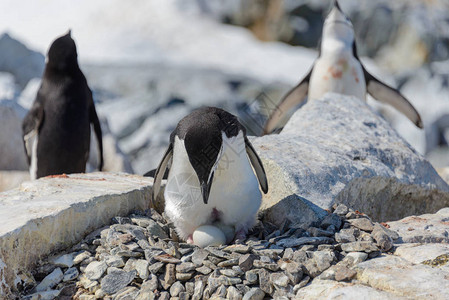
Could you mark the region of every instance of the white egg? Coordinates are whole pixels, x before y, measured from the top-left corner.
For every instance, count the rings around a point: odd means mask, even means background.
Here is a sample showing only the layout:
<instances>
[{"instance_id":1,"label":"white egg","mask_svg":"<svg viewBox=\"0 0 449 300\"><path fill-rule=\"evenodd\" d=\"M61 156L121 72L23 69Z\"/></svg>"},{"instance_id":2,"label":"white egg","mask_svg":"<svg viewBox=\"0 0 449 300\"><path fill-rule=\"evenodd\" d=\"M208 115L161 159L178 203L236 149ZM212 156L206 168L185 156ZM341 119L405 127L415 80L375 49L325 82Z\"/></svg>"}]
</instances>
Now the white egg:
<instances>
[{"instance_id":1,"label":"white egg","mask_svg":"<svg viewBox=\"0 0 449 300\"><path fill-rule=\"evenodd\" d=\"M234 239L235 235L235 231L234 226L228 225L226 225L222 223L214 223L214 225L218 227L225 235L227 244L231 243Z\"/></svg>"},{"instance_id":2,"label":"white egg","mask_svg":"<svg viewBox=\"0 0 449 300\"><path fill-rule=\"evenodd\" d=\"M215 226L209 225L204 225L197 228L193 233L193 240L194 244L200 247L214 246L221 245L226 243L226 239L225 235L222 230Z\"/></svg>"}]
</instances>

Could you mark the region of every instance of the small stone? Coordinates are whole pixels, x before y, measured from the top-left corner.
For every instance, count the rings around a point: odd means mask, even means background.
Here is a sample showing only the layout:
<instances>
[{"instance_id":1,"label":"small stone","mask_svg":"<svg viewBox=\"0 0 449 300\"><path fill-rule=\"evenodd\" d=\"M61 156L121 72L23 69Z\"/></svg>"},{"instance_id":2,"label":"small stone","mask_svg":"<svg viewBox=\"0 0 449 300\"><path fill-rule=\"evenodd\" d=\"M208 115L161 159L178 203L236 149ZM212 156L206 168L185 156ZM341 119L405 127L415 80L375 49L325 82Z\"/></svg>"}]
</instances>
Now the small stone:
<instances>
[{"instance_id":1,"label":"small stone","mask_svg":"<svg viewBox=\"0 0 449 300\"><path fill-rule=\"evenodd\" d=\"M341 245L342 250L346 252L364 252L368 253L378 251L377 247L374 243L366 241L357 241L355 242L345 243Z\"/></svg>"},{"instance_id":2,"label":"small stone","mask_svg":"<svg viewBox=\"0 0 449 300\"><path fill-rule=\"evenodd\" d=\"M167 292L161 292L159 297L158 300L170 300L170 294Z\"/></svg>"},{"instance_id":3,"label":"small stone","mask_svg":"<svg viewBox=\"0 0 449 300\"><path fill-rule=\"evenodd\" d=\"M140 278L144 280L148 278L149 274L149 268L148 270L149 265L148 261L140 259L134 262L134 267L138 274Z\"/></svg>"},{"instance_id":4,"label":"small stone","mask_svg":"<svg viewBox=\"0 0 449 300\"><path fill-rule=\"evenodd\" d=\"M355 242L360 233L358 229L353 228L349 228L347 229L343 229L336 233L335 234L335 239L337 242L342 243Z\"/></svg>"},{"instance_id":5,"label":"small stone","mask_svg":"<svg viewBox=\"0 0 449 300\"><path fill-rule=\"evenodd\" d=\"M205 250L206 250L213 255L220 258L229 259L231 258L229 254L225 252L214 247L206 247Z\"/></svg>"},{"instance_id":6,"label":"small stone","mask_svg":"<svg viewBox=\"0 0 449 300\"><path fill-rule=\"evenodd\" d=\"M258 279L258 270L250 270L245 273L246 282L247 280L249 284L253 284L257 283Z\"/></svg>"},{"instance_id":7,"label":"small stone","mask_svg":"<svg viewBox=\"0 0 449 300\"><path fill-rule=\"evenodd\" d=\"M335 272L335 280L338 281L350 281L357 273L357 272L344 266L338 266Z\"/></svg>"},{"instance_id":8,"label":"small stone","mask_svg":"<svg viewBox=\"0 0 449 300\"><path fill-rule=\"evenodd\" d=\"M101 281L101 288L105 293L109 295L113 294L117 292L128 285L135 277L137 273L135 270L128 272L118 269L116 269L110 272L108 269L108 274Z\"/></svg>"},{"instance_id":9,"label":"small stone","mask_svg":"<svg viewBox=\"0 0 449 300\"><path fill-rule=\"evenodd\" d=\"M181 292L179 295L179 300L189 300L190 297L188 293L186 292Z\"/></svg>"},{"instance_id":10,"label":"small stone","mask_svg":"<svg viewBox=\"0 0 449 300\"><path fill-rule=\"evenodd\" d=\"M263 300L265 296L265 292L260 288L252 288L251 290L244 294L243 300Z\"/></svg>"},{"instance_id":11,"label":"small stone","mask_svg":"<svg viewBox=\"0 0 449 300\"><path fill-rule=\"evenodd\" d=\"M180 273L185 273L190 272L195 270L196 268L195 264L194 264L190 262L186 262L176 265L176 271Z\"/></svg>"},{"instance_id":12,"label":"small stone","mask_svg":"<svg viewBox=\"0 0 449 300\"><path fill-rule=\"evenodd\" d=\"M221 298L225 298L227 293L227 290L225 286L223 285L222 285L218 287L214 294L215 297Z\"/></svg>"},{"instance_id":13,"label":"small stone","mask_svg":"<svg viewBox=\"0 0 449 300\"><path fill-rule=\"evenodd\" d=\"M227 247L223 249L223 251L230 252L235 252L239 253L244 254L248 253L251 249L252 248L246 245L239 244L235 244L233 245L227 246Z\"/></svg>"},{"instance_id":14,"label":"small stone","mask_svg":"<svg viewBox=\"0 0 449 300\"><path fill-rule=\"evenodd\" d=\"M51 260L51 263L58 267L69 268L73 266L74 264L74 253L69 253L71 254L65 254Z\"/></svg>"},{"instance_id":15,"label":"small stone","mask_svg":"<svg viewBox=\"0 0 449 300\"><path fill-rule=\"evenodd\" d=\"M298 290L303 287L307 285L310 280L310 278L311 277L307 276L302 280L301 281L301 282L294 286L293 291L295 293L297 293Z\"/></svg>"},{"instance_id":16,"label":"small stone","mask_svg":"<svg viewBox=\"0 0 449 300\"><path fill-rule=\"evenodd\" d=\"M288 276L287 276L283 273L272 273L270 277L271 280L275 286L286 287L288 286L289 280Z\"/></svg>"},{"instance_id":17,"label":"small stone","mask_svg":"<svg viewBox=\"0 0 449 300\"><path fill-rule=\"evenodd\" d=\"M160 255L154 256L154 259L158 260L158 261L166 263L173 264L181 263L181 260L171 256L172 255L167 254L164 254Z\"/></svg>"},{"instance_id":18,"label":"small stone","mask_svg":"<svg viewBox=\"0 0 449 300\"><path fill-rule=\"evenodd\" d=\"M355 219L359 217L354 211L350 211L345 215L345 219Z\"/></svg>"},{"instance_id":19,"label":"small stone","mask_svg":"<svg viewBox=\"0 0 449 300\"><path fill-rule=\"evenodd\" d=\"M62 271L60 268L56 268L53 272L46 276L35 288L36 292L42 292L48 290L49 290L61 282L64 276Z\"/></svg>"},{"instance_id":20,"label":"small stone","mask_svg":"<svg viewBox=\"0 0 449 300\"><path fill-rule=\"evenodd\" d=\"M371 235L376 242L377 246L379 246L382 251L389 251L393 246L393 241L392 239L387 233L383 226L379 224L376 224L371 234Z\"/></svg>"},{"instance_id":21,"label":"small stone","mask_svg":"<svg viewBox=\"0 0 449 300\"><path fill-rule=\"evenodd\" d=\"M118 237L121 243L125 244L132 241L133 240L133 236L132 235L128 233L123 233L125 234L120 234Z\"/></svg>"},{"instance_id":22,"label":"small stone","mask_svg":"<svg viewBox=\"0 0 449 300\"><path fill-rule=\"evenodd\" d=\"M238 259L238 264L241 269L245 272L251 269L253 265L254 260L258 259L257 258L257 256L252 254L245 254Z\"/></svg>"},{"instance_id":23,"label":"small stone","mask_svg":"<svg viewBox=\"0 0 449 300\"><path fill-rule=\"evenodd\" d=\"M125 264L125 263L122 257L115 255L110 255L105 258L105 260L106 264L110 267L115 267L119 268L124 266Z\"/></svg>"},{"instance_id":24,"label":"small stone","mask_svg":"<svg viewBox=\"0 0 449 300\"><path fill-rule=\"evenodd\" d=\"M333 239L326 237L302 237L300 238L289 238L281 240L277 242L277 245L286 248L297 247L306 244L311 244L315 245L324 244L331 244L334 242Z\"/></svg>"},{"instance_id":25,"label":"small stone","mask_svg":"<svg viewBox=\"0 0 449 300\"><path fill-rule=\"evenodd\" d=\"M284 251L283 258L286 259L293 259L294 250L291 248L286 248Z\"/></svg>"},{"instance_id":26,"label":"small stone","mask_svg":"<svg viewBox=\"0 0 449 300\"><path fill-rule=\"evenodd\" d=\"M174 282L170 288L170 295L173 297L177 297L180 293L185 292L185 287L179 282Z\"/></svg>"},{"instance_id":27,"label":"small stone","mask_svg":"<svg viewBox=\"0 0 449 300\"><path fill-rule=\"evenodd\" d=\"M253 263L253 266L257 268L264 268L274 272L279 270L279 266L275 263L265 263L259 260L255 260Z\"/></svg>"},{"instance_id":28,"label":"small stone","mask_svg":"<svg viewBox=\"0 0 449 300\"><path fill-rule=\"evenodd\" d=\"M351 225L364 231L371 232L374 228L374 224L367 218L362 217L362 218L355 219L349 220L348 221Z\"/></svg>"},{"instance_id":29,"label":"small stone","mask_svg":"<svg viewBox=\"0 0 449 300\"><path fill-rule=\"evenodd\" d=\"M164 281L161 283L165 290L167 290L176 280L175 264L169 264L167 266L166 264L166 269L164 277Z\"/></svg>"},{"instance_id":30,"label":"small stone","mask_svg":"<svg viewBox=\"0 0 449 300\"><path fill-rule=\"evenodd\" d=\"M333 251L324 250L326 251L316 251L313 253L313 257L320 272L324 271L330 267L332 263L336 261L336 257Z\"/></svg>"},{"instance_id":31,"label":"small stone","mask_svg":"<svg viewBox=\"0 0 449 300\"><path fill-rule=\"evenodd\" d=\"M259 285L260 289L266 293L271 294L272 294L273 290L273 286L270 280L270 273L264 269L261 269L259 272Z\"/></svg>"},{"instance_id":32,"label":"small stone","mask_svg":"<svg viewBox=\"0 0 449 300\"><path fill-rule=\"evenodd\" d=\"M90 252L86 251L84 251L76 255L73 259L73 264L75 265L79 264L86 259L90 258L92 256Z\"/></svg>"},{"instance_id":33,"label":"small stone","mask_svg":"<svg viewBox=\"0 0 449 300\"><path fill-rule=\"evenodd\" d=\"M198 300L202 299L203 294L205 287L205 282L201 280L197 280L195 283L194 293L192 297L192 300Z\"/></svg>"},{"instance_id":34,"label":"small stone","mask_svg":"<svg viewBox=\"0 0 449 300\"><path fill-rule=\"evenodd\" d=\"M231 277L223 276L223 275L218 277L218 283L221 284L228 286L229 285L235 285L240 283L243 281L240 278L236 277Z\"/></svg>"},{"instance_id":35,"label":"small stone","mask_svg":"<svg viewBox=\"0 0 449 300\"><path fill-rule=\"evenodd\" d=\"M143 282L141 286L141 291L150 291L152 292L158 289L158 280L156 275L151 274L148 279Z\"/></svg>"},{"instance_id":36,"label":"small stone","mask_svg":"<svg viewBox=\"0 0 449 300\"><path fill-rule=\"evenodd\" d=\"M335 226L338 230L340 228L342 224L341 217L336 214L328 214L321 222L321 226L322 228L326 228L331 225Z\"/></svg>"},{"instance_id":37,"label":"small stone","mask_svg":"<svg viewBox=\"0 0 449 300\"><path fill-rule=\"evenodd\" d=\"M125 287L114 295L114 299L121 300L130 299L136 299L138 294L139 294L139 290L135 287Z\"/></svg>"},{"instance_id":38,"label":"small stone","mask_svg":"<svg viewBox=\"0 0 449 300\"><path fill-rule=\"evenodd\" d=\"M89 280L98 280L104 273L107 269L108 267L106 263L106 262L93 261L87 266L84 272L86 276Z\"/></svg>"},{"instance_id":39,"label":"small stone","mask_svg":"<svg viewBox=\"0 0 449 300\"><path fill-rule=\"evenodd\" d=\"M346 215L347 214L349 210L347 206L343 204L338 204L338 205L335 209L333 213L338 215L342 217Z\"/></svg>"},{"instance_id":40,"label":"small stone","mask_svg":"<svg viewBox=\"0 0 449 300\"><path fill-rule=\"evenodd\" d=\"M313 227L309 227L307 231L313 237L317 237L321 236L332 237L334 234L334 232L325 230L319 228Z\"/></svg>"},{"instance_id":41,"label":"small stone","mask_svg":"<svg viewBox=\"0 0 449 300\"><path fill-rule=\"evenodd\" d=\"M233 265L232 270L235 271L238 276L244 275L246 273L238 266L234 266Z\"/></svg>"},{"instance_id":42,"label":"small stone","mask_svg":"<svg viewBox=\"0 0 449 300\"><path fill-rule=\"evenodd\" d=\"M221 262L223 262L223 259L221 258L216 257L212 256L208 256L208 260L212 263L216 265L220 263Z\"/></svg>"},{"instance_id":43,"label":"small stone","mask_svg":"<svg viewBox=\"0 0 449 300\"><path fill-rule=\"evenodd\" d=\"M192 257L192 261L195 265L200 266L202 265L204 260L208 257L209 253L209 252L204 249L196 249L193 254Z\"/></svg>"},{"instance_id":44,"label":"small stone","mask_svg":"<svg viewBox=\"0 0 449 300\"><path fill-rule=\"evenodd\" d=\"M233 258L235 259L231 259L223 261L217 264L219 265L216 266L221 267L230 267L235 266L239 264L239 258Z\"/></svg>"},{"instance_id":45,"label":"small stone","mask_svg":"<svg viewBox=\"0 0 449 300\"><path fill-rule=\"evenodd\" d=\"M156 274L163 268L164 264L165 263L159 262L155 262L157 263L150 264L148 268L149 270L152 274Z\"/></svg>"},{"instance_id":46,"label":"small stone","mask_svg":"<svg viewBox=\"0 0 449 300\"><path fill-rule=\"evenodd\" d=\"M68 269L64 273L62 281L65 282L77 279L79 275L79 272L77 268L76 267L72 267Z\"/></svg>"},{"instance_id":47,"label":"small stone","mask_svg":"<svg viewBox=\"0 0 449 300\"><path fill-rule=\"evenodd\" d=\"M207 260L205 260L204 262L203 260L203 265L213 270L217 269L217 266L211 262Z\"/></svg>"},{"instance_id":48,"label":"small stone","mask_svg":"<svg viewBox=\"0 0 449 300\"><path fill-rule=\"evenodd\" d=\"M238 289L233 286L229 286L227 290L226 299L235 300L241 300L242 298L242 294Z\"/></svg>"},{"instance_id":49,"label":"small stone","mask_svg":"<svg viewBox=\"0 0 449 300\"><path fill-rule=\"evenodd\" d=\"M190 280L193 276L193 272L191 273L176 273L176 279L182 281L186 281Z\"/></svg>"},{"instance_id":50,"label":"small stone","mask_svg":"<svg viewBox=\"0 0 449 300\"><path fill-rule=\"evenodd\" d=\"M351 261L351 265L355 265L364 261L368 258L368 254L363 252L350 252L352 253L348 253L344 259L344 261Z\"/></svg>"},{"instance_id":51,"label":"small stone","mask_svg":"<svg viewBox=\"0 0 449 300\"><path fill-rule=\"evenodd\" d=\"M233 271L235 270L229 269L221 269L220 272L222 274L229 277L234 277L238 276L237 272Z\"/></svg>"},{"instance_id":52,"label":"small stone","mask_svg":"<svg viewBox=\"0 0 449 300\"><path fill-rule=\"evenodd\" d=\"M161 239L165 239L169 237L165 231L158 223L151 219L148 219L148 223L149 223L147 227L148 233L152 236L153 236L157 237Z\"/></svg>"},{"instance_id":53,"label":"small stone","mask_svg":"<svg viewBox=\"0 0 449 300\"><path fill-rule=\"evenodd\" d=\"M196 271L202 274L206 275L212 272L212 269L208 267L204 266L197 268Z\"/></svg>"},{"instance_id":54,"label":"small stone","mask_svg":"<svg viewBox=\"0 0 449 300\"><path fill-rule=\"evenodd\" d=\"M191 296L193 296L194 292L195 284L194 282L186 282L185 284L186 292Z\"/></svg>"}]
</instances>

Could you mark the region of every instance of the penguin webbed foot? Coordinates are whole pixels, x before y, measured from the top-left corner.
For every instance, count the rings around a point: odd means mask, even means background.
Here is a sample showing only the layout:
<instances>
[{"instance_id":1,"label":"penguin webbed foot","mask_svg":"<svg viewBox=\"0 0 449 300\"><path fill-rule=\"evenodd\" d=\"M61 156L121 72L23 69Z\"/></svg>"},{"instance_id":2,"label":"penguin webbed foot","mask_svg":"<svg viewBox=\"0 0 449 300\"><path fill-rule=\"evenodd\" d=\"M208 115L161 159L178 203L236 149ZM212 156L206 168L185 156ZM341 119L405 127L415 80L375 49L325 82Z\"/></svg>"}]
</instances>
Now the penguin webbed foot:
<instances>
[{"instance_id":1,"label":"penguin webbed foot","mask_svg":"<svg viewBox=\"0 0 449 300\"><path fill-rule=\"evenodd\" d=\"M247 235L246 230L242 229L241 229L236 232L233 242L235 244L243 244L243 242L247 239Z\"/></svg>"},{"instance_id":2,"label":"penguin webbed foot","mask_svg":"<svg viewBox=\"0 0 449 300\"><path fill-rule=\"evenodd\" d=\"M186 242L189 244L194 244L193 238L193 234L190 234L187 239Z\"/></svg>"}]
</instances>

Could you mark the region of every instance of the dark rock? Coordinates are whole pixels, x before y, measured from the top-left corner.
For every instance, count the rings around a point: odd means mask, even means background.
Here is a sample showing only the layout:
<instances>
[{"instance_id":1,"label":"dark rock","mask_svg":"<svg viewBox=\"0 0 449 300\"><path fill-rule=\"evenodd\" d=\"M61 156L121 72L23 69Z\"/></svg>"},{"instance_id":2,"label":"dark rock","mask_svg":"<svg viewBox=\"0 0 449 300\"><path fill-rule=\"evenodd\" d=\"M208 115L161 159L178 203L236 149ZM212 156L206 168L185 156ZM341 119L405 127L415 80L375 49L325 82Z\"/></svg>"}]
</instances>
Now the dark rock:
<instances>
[{"instance_id":1,"label":"dark rock","mask_svg":"<svg viewBox=\"0 0 449 300\"><path fill-rule=\"evenodd\" d=\"M101 288L105 293L110 295L115 293L117 292L128 285L134 279L137 274L137 271L133 270L134 271L127 272L120 270L115 270L104 277L101 281Z\"/></svg>"},{"instance_id":2,"label":"dark rock","mask_svg":"<svg viewBox=\"0 0 449 300\"><path fill-rule=\"evenodd\" d=\"M239 258L238 263L239 267L241 268L243 272L245 272L251 269L253 265L254 260L257 259L257 256L252 254L245 254Z\"/></svg>"}]
</instances>

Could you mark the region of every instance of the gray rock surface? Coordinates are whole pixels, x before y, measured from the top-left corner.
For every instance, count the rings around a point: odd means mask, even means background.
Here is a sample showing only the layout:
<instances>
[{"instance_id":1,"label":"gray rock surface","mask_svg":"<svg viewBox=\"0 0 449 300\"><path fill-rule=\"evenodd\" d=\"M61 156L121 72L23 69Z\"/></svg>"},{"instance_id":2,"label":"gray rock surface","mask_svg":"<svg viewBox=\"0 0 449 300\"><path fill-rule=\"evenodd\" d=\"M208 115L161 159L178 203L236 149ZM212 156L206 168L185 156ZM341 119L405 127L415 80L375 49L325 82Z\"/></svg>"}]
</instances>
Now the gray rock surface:
<instances>
[{"instance_id":1,"label":"gray rock surface","mask_svg":"<svg viewBox=\"0 0 449 300\"><path fill-rule=\"evenodd\" d=\"M449 187L438 175L428 161L414 150L383 120L378 116L363 102L356 98L335 94L328 94L324 98L308 103L295 113L280 134L275 134L253 139L253 143L264 163L270 185L269 193L263 197L262 209L269 221L278 225L285 217L295 223L299 221L306 223L323 218L323 209L328 209L335 203L344 203L348 206L368 214L375 220L396 220L408 215L435 211L449 205Z\"/></svg>"},{"instance_id":2,"label":"gray rock surface","mask_svg":"<svg viewBox=\"0 0 449 300\"><path fill-rule=\"evenodd\" d=\"M0 99L0 154L0 170L28 170L28 166L22 138L22 119L27 111L14 101L10 99L8 100L4 100Z\"/></svg>"}]
</instances>

